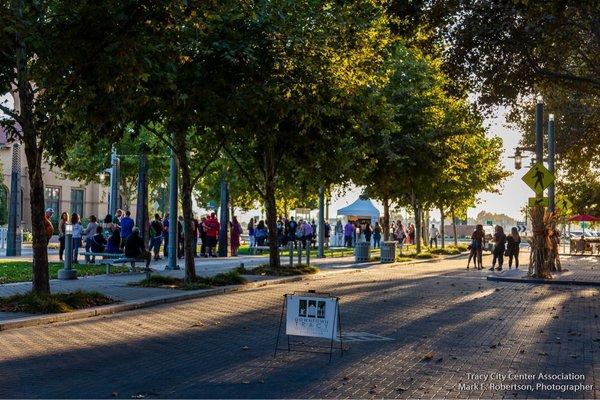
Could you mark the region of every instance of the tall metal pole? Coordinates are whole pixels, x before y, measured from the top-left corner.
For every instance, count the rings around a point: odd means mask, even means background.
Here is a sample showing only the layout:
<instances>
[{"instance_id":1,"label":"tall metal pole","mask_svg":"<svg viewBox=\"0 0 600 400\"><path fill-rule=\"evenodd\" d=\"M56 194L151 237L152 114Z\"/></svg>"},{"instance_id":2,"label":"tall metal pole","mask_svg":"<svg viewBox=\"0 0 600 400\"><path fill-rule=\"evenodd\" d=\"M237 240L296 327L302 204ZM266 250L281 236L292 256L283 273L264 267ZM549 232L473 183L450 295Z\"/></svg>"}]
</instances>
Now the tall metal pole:
<instances>
[{"instance_id":1,"label":"tall metal pole","mask_svg":"<svg viewBox=\"0 0 600 400\"><path fill-rule=\"evenodd\" d=\"M148 244L149 238L148 215L148 187L147 174L148 170L147 157L147 146L143 143L140 147L139 168L137 189L136 216L136 225L139 227L141 235L140 236L144 239L144 243Z\"/></svg>"},{"instance_id":2,"label":"tall metal pole","mask_svg":"<svg viewBox=\"0 0 600 400\"><path fill-rule=\"evenodd\" d=\"M548 169L553 175L555 172L554 160L555 156L555 123L553 114L549 114L548 129ZM548 208L550 212L555 212L555 185L553 182L548 189L549 204Z\"/></svg>"},{"instance_id":3,"label":"tall metal pole","mask_svg":"<svg viewBox=\"0 0 600 400\"><path fill-rule=\"evenodd\" d=\"M119 184L119 161L116 150L115 144L113 143L111 153L111 162L110 185L110 195L109 214L114 217L118 208Z\"/></svg>"},{"instance_id":4,"label":"tall metal pole","mask_svg":"<svg viewBox=\"0 0 600 400\"><path fill-rule=\"evenodd\" d=\"M540 163L543 162L543 149L544 145L543 130L543 105L542 98L538 97L538 101L536 106L535 127L535 138L536 162Z\"/></svg>"},{"instance_id":5,"label":"tall metal pole","mask_svg":"<svg viewBox=\"0 0 600 400\"><path fill-rule=\"evenodd\" d=\"M324 187L320 186L318 191L319 205L319 212L318 235L318 245L317 258L323 258L324 256L325 228L325 210ZM307 260L308 263L308 257Z\"/></svg>"},{"instance_id":6,"label":"tall metal pole","mask_svg":"<svg viewBox=\"0 0 600 400\"><path fill-rule=\"evenodd\" d=\"M57 271L57 278L60 280L68 280L77 279L77 270L73 269L72 270L73 251L73 228L71 224L66 224L65 229L65 245L64 268Z\"/></svg>"},{"instance_id":7,"label":"tall metal pole","mask_svg":"<svg viewBox=\"0 0 600 400\"><path fill-rule=\"evenodd\" d=\"M180 269L177 263L177 242L178 236L177 202L178 182L178 166L177 157L174 150L171 149L170 167L169 186L169 215L168 238L168 263L166 267L167 270L176 270Z\"/></svg>"},{"instance_id":8,"label":"tall metal pole","mask_svg":"<svg viewBox=\"0 0 600 400\"><path fill-rule=\"evenodd\" d=\"M8 222L7 241L6 256L21 256L21 250L22 235L21 228L21 172L20 146L15 143L12 149L11 187L10 196L9 220Z\"/></svg>"},{"instance_id":9,"label":"tall metal pole","mask_svg":"<svg viewBox=\"0 0 600 400\"><path fill-rule=\"evenodd\" d=\"M228 249L228 225L229 220L228 197L228 184L224 177L221 181L220 194L220 225L219 242L219 246L218 253L219 257L227 257Z\"/></svg>"}]
</instances>

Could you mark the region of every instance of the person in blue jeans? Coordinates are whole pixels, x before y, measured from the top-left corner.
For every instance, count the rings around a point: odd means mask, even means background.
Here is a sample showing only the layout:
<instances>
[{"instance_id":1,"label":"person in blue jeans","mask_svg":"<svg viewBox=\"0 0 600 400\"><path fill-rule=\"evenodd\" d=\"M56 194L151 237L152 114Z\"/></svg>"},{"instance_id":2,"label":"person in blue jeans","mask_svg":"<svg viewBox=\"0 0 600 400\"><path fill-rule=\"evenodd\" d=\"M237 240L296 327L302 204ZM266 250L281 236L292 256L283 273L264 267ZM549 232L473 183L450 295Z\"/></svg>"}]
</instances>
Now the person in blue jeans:
<instances>
[{"instance_id":1,"label":"person in blue jeans","mask_svg":"<svg viewBox=\"0 0 600 400\"><path fill-rule=\"evenodd\" d=\"M379 222L375 222L375 226L373 230L373 247L376 248L380 247L380 243L382 230L380 225Z\"/></svg>"},{"instance_id":2,"label":"person in blue jeans","mask_svg":"<svg viewBox=\"0 0 600 400\"><path fill-rule=\"evenodd\" d=\"M82 244L83 228L80 222L80 218L77 213L73 213L71 217L71 224L73 229L72 234L73 247L72 252L72 259L74 263L78 263L78 251Z\"/></svg>"},{"instance_id":3,"label":"person in blue jeans","mask_svg":"<svg viewBox=\"0 0 600 400\"><path fill-rule=\"evenodd\" d=\"M133 228L134 228L135 224L134 220L131 218L131 214L129 210L127 210L124 217L120 220L121 232L121 247L123 247L127 239L132 232Z\"/></svg>"}]
</instances>

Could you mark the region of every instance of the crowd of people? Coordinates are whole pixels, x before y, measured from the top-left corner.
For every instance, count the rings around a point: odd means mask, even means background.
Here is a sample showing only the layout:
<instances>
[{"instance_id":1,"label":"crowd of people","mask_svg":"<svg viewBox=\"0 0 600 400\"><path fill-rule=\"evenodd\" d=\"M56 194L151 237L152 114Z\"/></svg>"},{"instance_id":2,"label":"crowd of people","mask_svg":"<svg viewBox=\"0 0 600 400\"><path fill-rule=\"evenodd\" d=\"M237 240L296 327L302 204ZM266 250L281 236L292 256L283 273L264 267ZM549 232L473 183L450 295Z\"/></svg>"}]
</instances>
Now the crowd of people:
<instances>
[{"instance_id":1,"label":"crowd of people","mask_svg":"<svg viewBox=\"0 0 600 400\"><path fill-rule=\"evenodd\" d=\"M312 222L302 219L296 221L294 217L287 218L285 217L279 217L276 223L276 237L278 247L288 246L291 242L296 246L300 245L304 248L316 245L317 233L317 226L313 218ZM264 220L257 221L252 217L247 225L250 247L263 247L268 243L269 232ZM329 242L331 230L330 224L326 223L324 227L325 231L324 235L325 243Z\"/></svg>"},{"instance_id":2,"label":"crowd of people","mask_svg":"<svg viewBox=\"0 0 600 400\"><path fill-rule=\"evenodd\" d=\"M510 270L514 264L515 268L519 268L519 255L521 238L516 227L512 227L510 235L506 235L502 226L496 226L494 230L494 234L489 237L486 237L482 224L477 224L475 230L471 237L471 243L468 247L470 251L467 266L468 270L472 259L476 270L483 270L482 255L486 241L491 241L492 245L492 266L488 269L491 271L495 270L500 271L503 269L504 257L508 257L508 265Z\"/></svg>"}]
</instances>

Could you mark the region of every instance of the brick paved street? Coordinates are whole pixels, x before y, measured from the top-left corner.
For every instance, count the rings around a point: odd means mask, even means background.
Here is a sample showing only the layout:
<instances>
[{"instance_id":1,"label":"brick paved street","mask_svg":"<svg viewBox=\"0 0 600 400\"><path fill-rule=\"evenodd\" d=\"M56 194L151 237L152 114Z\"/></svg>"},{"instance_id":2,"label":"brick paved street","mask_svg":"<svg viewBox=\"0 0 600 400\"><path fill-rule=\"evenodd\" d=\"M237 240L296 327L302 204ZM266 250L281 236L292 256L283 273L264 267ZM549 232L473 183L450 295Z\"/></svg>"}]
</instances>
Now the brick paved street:
<instances>
[{"instance_id":1,"label":"brick paved street","mask_svg":"<svg viewBox=\"0 0 600 400\"><path fill-rule=\"evenodd\" d=\"M109 316L51 325L0 332L0 397L132 397L307 398L500 398L531 397L595 398L600 396L600 328L598 288L487 282L482 271L465 271L463 259L409 266L382 266L374 269L172 304ZM325 355L284 352L272 359L283 294L309 289L340 295L344 331L367 332L394 340L349 343L349 350L341 359L337 353L329 366ZM492 377L494 384L533 384L533 391L473 386L469 389L459 385L491 383L468 378L468 373L489 374L510 372L521 374L556 373L584 374L585 380L556 380L530 379L501 381ZM594 384L594 389L575 392L535 389L537 384ZM431 360L422 360L429 353Z\"/></svg>"}]
</instances>

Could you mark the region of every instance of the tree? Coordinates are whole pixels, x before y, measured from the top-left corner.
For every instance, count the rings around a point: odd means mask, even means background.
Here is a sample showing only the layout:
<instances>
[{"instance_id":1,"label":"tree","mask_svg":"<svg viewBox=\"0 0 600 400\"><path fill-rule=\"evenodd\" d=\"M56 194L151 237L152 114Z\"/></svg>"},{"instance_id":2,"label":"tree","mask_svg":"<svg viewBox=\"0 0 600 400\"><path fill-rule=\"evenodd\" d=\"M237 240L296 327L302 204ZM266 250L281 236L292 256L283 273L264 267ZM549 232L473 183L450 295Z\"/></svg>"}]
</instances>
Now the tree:
<instances>
[{"instance_id":1,"label":"tree","mask_svg":"<svg viewBox=\"0 0 600 400\"><path fill-rule=\"evenodd\" d=\"M45 151L52 146L51 142L59 138L67 142L77 134L77 128L85 125L94 126L101 135L117 138L120 133L110 128L122 118L121 108L131 99L131 94L139 85L141 77L135 71L142 61L137 50L148 43L140 39L138 28L153 20L153 8L135 1L107 1L100 4L71 1L44 1L2 0L0 5L0 91L10 91L15 99L15 108L0 103L0 109L8 118L2 122L9 132L10 139L23 143L29 175L33 240L33 292L44 293L50 292L49 282L47 248L44 224L44 186L41 166ZM66 125L72 129L60 129Z\"/></svg>"},{"instance_id":2,"label":"tree","mask_svg":"<svg viewBox=\"0 0 600 400\"><path fill-rule=\"evenodd\" d=\"M265 204L269 231L270 263L276 268L280 263L276 240L277 189L290 187L289 183L298 180L308 188L343 180L336 171L326 168L330 162L339 163L341 168L353 159L348 160L344 150L355 147L356 139L352 134L359 131L367 86L377 83L377 73L385 55L389 37L382 8L375 2L362 0L345 4L331 1L318 3L307 1L296 2L276 1L261 4L252 32L248 37L254 41L249 47L254 49L250 74L239 89L235 112L236 130L235 143L226 147L228 154L252 184Z\"/></svg>"},{"instance_id":3,"label":"tree","mask_svg":"<svg viewBox=\"0 0 600 400\"><path fill-rule=\"evenodd\" d=\"M600 35L597 27L600 16L600 6L596 0L584 0L576 2L545 2L502 0L485 1L473 0L463 0L449 3L441 0L433 2L429 16L438 24L440 34L449 45L446 50L446 66L452 77L469 84L473 91L481 93L483 103L513 103L521 96L534 93L538 84L556 85L573 88L583 92L598 94L600 87L597 60L600 55ZM434 15L441 12L443 17Z\"/></svg>"}]
</instances>

